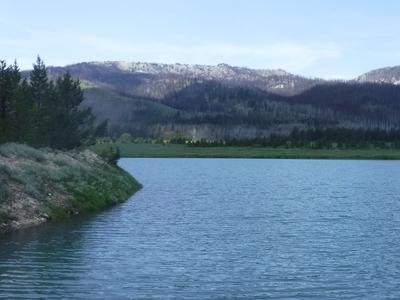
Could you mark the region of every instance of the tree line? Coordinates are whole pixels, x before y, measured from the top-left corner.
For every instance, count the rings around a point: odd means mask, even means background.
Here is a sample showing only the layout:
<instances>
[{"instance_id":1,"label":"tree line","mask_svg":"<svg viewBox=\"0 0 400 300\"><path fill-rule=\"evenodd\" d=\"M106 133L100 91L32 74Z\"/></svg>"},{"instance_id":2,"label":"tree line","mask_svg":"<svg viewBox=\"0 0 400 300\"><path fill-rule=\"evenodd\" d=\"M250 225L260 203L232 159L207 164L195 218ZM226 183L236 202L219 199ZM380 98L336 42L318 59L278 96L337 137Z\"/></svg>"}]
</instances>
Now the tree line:
<instances>
[{"instance_id":1,"label":"tree line","mask_svg":"<svg viewBox=\"0 0 400 300\"><path fill-rule=\"evenodd\" d=\"M203 139L189 142L183 138L175 139L170 141L171 143L182 144L187 144L194 147L207 147L230 146L257 146L278 148L302 148L325 149L351 149L380 148L400 148L400 130L396 129L387 130L377 129L360 129L338 128L312 129L302 130L295 128L289 135L283 135L273 134L268 137L249 139L229 139L209 140Z\"/></svg>"},{"instance_id":2,"label":"tree line","mask_svg":"<svg viewBox=\"0 0 400 300\"><path fill-rule=\"evenodd\" d=\"M260 128L269 128L274 125L283 124L293 128L301 125L308 128L356 128L371 129L378 128L386 130L393 128L400 128L400 86L385 84L332 83L328 84L321 84L294 96L282 96L251 88L226 86L217 82L209 81L191 85L179 91L175 92L160 100L164 104L170 106L182 113L174 119L175 123L196 125L205 123L219 126L234 125L248 125Z\"/></svg>"},{"instance_id":3,"label":"tree line","mask_svg":"<svg viewBox=\"0 0 400 300\"><path fill-rule=\"evenodd\" d=\"M68 72L53 81L49 79L44 62L38 57L33 69L27 78L23 78L17 63L9 65L4 61L0 61L0 143L9 142L25 143L38 147L48 147L60 149L70 149L94 142L95 137L104 135L107 126L106 122L95 126L95 118L90 108L82 109L80 105L84 99L79 80L74 80Z\"/></svg>"}]
</instances>

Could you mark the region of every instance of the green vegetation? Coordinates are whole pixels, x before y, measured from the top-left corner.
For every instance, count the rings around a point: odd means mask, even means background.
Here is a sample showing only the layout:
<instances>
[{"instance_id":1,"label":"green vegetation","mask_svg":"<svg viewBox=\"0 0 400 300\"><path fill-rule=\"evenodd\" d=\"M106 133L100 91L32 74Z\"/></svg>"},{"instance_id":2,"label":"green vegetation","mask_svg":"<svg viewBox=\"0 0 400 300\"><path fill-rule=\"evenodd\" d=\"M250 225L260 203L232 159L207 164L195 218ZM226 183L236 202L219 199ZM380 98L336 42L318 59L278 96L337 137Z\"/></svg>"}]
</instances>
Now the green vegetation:
<instances>
[{"instance_id":1,"label":"green vegetation","mask_svg":"<svg viewBox=\"0 0 400 300\"><path fill-rule=\"evenodd\" d=\"M89 150L83 151L77 150L94 142L96 137L104 135L107 127L106 121L95 127L95 118L90 109L82 107L83 95L79 80L74 80L69 73L49 81L46 68L39 56L32 72L24 80L16 63L8 67L5 61L0 61L0 231L42 223L48 219L54 219L85 212L96 211L129 198L141 186L136 180L116 165L119 158L119 149L108 149L101 153L102 158ZM27 145L43 148L37 150ZM55 149L70 150L66 153Z\"/></svg>"},{"instance_id":2,"label":"green vegetation","mask_svg":"<svg viewBox=\"0 0 400 300\"><path fill-rule=\"evenodd\" d=\"M229 146L203 147L199 146L195 147L186 145L174 144L138 143L117 143L113 144L97 144L91 148L96 152L100 152L111 147L119 148L122 157L205 157L233 158L293 158L316 159L400 159L400 150L390 149L362 149L358 150L320 149L295 149L275 148L255 146Z\"/></svg>"},{"instance_id":3,"label":"green vegetation","mask_svg":"<svg viewBox=\"0 0 400 300\"><path fill-rule=\"evenodd\" d=\"M332 129L318 129L300 130L296 128L288 135L278 135L272 134L268 137L264 138L243 139L211 140L202 139L195 141L181 138L177 139L171 139L169 142L176 144L187 144L194 147L238 146L259 146L276 148L313 149L340 149L344 150L349 149L400 149L400 130L362 129L330 128Z\"/></svg>"},{"instance_id":4,"label":"green vegetation","mask_svg":"<svg viewBox=\"0 0 400 300\"><path fill-rule=\"evenodd\" d=\"M0 230L6 229L10 226L20 227L41 222L41 218L57 219L71 215L99 210L127 199L140 188L140 184L127 173L118 167L107 163L94 153L88 150L63 152L55 150L43 149L34 149L25 145L13 144L5 144L0 146Z\"/></svg>"},{"instance_id":5,"label":"green vegetation","mask_svg":"<svg viewBox=\"0 0 400 300\"><path fill-rule=\"evenodd\" d=\"M117 163L121 156L120 155L120 149L117 147L115 147L115 148L111 146L111 147L103 149L99 153L99 154L104 160L113 165L117 165Z\"/></svg>"},{"instance_id":6,"label":"green vegetation","mask_svg":"<svg viewBox=\"0 0 400 300\"><path fill-rule=\"evenodd\" d=\"M42 60L38 57L37 61L28 78L23 79L17 64L7 66L6 61L0 61L0 143L11 142L25 143L38 147L49 147L59 149L72 149L93 142L95 137L104 134L107 124L103 123L98 126L94 126L95 119L90 108L82 108L81 104L84 99L79 80L75 80L67 73L51 82L48 78L46 68Z\"/></svg>"}]
</instances>

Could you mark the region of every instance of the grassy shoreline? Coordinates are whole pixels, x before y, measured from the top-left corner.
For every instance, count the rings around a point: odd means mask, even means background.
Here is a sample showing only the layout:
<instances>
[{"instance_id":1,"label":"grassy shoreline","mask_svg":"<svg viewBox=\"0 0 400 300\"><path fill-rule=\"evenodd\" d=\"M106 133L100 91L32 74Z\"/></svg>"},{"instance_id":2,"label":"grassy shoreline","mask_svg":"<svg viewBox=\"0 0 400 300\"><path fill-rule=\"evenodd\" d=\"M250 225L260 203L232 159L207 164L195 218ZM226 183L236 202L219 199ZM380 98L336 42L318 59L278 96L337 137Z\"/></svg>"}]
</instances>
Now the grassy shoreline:
<instances>
[{"instance_id":1,"label":"grassy shoreline","mask_svg":"<svg viewBox=\"0 0 400 300\"><path fill-rule=\"evenodd\" d=\"M98 144L90 148L99 153L103 150L113 147L119 147L122 157L138 157L181 158L259 158L282 159L360 159L383 160L400 160L400 150L394 149L355 149L339 150L317 149L294 149L274 148L258 147L254 146L250 147L233 147L229 146L219 147L193 147L184 145L168 144L156 144L144 143L140 144L132 143L112 143L108 144Z\"/></svg>"},{"instance_id":2,"label":"grassy shoreline","mask_svg":"<svg viewBox=\"0 0 400 300\"><path fill-rule=\"evenodd\" d=\"M93 152L89 150L81 151L70 151L66 152L47 149L35 149L25 145L13 144L2 144L0 148L0 232L37 225L52 220L57 220L79 214L99 211L126 200L142 186L129 174L117 166L107 163Z\"/></svg>"}]
</instances>

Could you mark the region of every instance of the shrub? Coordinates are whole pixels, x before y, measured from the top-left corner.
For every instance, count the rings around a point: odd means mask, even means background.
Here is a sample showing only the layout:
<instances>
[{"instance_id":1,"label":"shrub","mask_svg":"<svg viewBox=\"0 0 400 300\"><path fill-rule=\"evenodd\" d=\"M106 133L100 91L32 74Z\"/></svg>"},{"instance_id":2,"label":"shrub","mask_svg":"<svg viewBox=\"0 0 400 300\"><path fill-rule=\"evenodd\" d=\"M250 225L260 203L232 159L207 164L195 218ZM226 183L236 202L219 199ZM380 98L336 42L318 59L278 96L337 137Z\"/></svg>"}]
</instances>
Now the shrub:
<instances>
[{"instance_id":1,"label":"shrub","mask_svg":"<svg viewBox=\"0 0 400 300\"><path fill-rule=\"evenodd\" d=\"M24 192L33 197L39 200L42 200L43 196L43 194L34 183L30 182L27 182L24 186Z\"/></svg>"},{"instance_id":2,"label":"shrub","mask_svg":"<svg viewBox=\"0 0 400 300\"><path fill-rule=\"evenodd\" d=\"M111 146L109 149L105 149L100 152L100 155L104 160L113 165L116 165L121 156L120 155L120 151L119 147L115 147L115 148Z\"/></svg>"},{"instance_id":3,"label":"shrub","mask_svg":"<svg viewBox=\"0 0 400 300\"><path fill-rule=\"evenodd\" d=\"M118 140L119 143L131 143L132 141L132 136L128 133L125 133L121 134L121 135Z\"/></svg>"},{"instance_id":4,"label":"shrub","mask_svg":"<svg viewBox=\"0 0 400 300\"><path fill-rule=\"evenodd\" d=\"M5 164L0 162L0 177L9 177L11 174L11 170L8 165Z\"/></svg>"},{"instance_id":5,"label":"shrub","mask_svg":"<svg viewBox=\"0 0 400 300\"><path fill-rule=\"evenodd\" d=\"M59 153L58 153L53 160L56 165L61 166L66 166L72 163L72 159L71 159L67 156L63 154Z\"/></svg>"},{"instance_id":6,"label":"shrub","mask_svg":"<svg viewBox=\"0 0 400 300\"><path fill-rule=\"evenodd\" d=\"M0 202L5 202L9 197L9 189L6 183L2 180L0 180Z\"/></svg>"},{"instance_id":7,"label":"shrub","mask_svg":"<svg viewBox=\"0 0 400 300\"><path fill-rule=\"evenodd\" d=\"M46 160L46 155L42 152L41 151L28 146L27 145L11 143L7 143L7 144L0 145L0 155L7 157L15 156L25 158L33 159L39 162L42 162Z\"/></svg>"}]
</instances>

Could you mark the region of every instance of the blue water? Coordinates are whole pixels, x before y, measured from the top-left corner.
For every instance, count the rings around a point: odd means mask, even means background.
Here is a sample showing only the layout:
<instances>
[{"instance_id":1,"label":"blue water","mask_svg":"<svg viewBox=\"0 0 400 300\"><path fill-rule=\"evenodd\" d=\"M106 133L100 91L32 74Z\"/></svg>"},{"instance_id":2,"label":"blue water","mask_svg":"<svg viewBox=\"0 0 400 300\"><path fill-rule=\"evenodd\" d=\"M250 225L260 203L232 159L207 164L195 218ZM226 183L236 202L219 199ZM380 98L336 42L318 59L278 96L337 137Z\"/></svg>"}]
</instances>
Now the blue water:
<instances>
[{"instance_id":1,"label":"blue water","mask_svg":"<svg viewBox=\"0 0 400 300\"><path fill-rule=\"evenodd\" d=\"M0 238L0 298L43 298L47 297L77 299L284 299L400 299L400 162L386 161L191 159L122 159L119 164L134 175L145 187L128 201L102 213L57 224L49 224Z\"/></svg>"}]
</instances>

